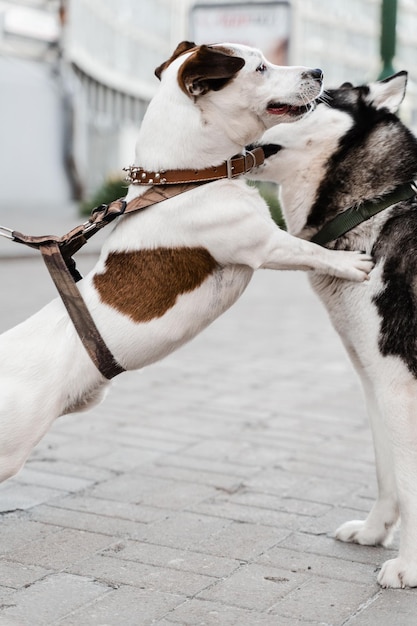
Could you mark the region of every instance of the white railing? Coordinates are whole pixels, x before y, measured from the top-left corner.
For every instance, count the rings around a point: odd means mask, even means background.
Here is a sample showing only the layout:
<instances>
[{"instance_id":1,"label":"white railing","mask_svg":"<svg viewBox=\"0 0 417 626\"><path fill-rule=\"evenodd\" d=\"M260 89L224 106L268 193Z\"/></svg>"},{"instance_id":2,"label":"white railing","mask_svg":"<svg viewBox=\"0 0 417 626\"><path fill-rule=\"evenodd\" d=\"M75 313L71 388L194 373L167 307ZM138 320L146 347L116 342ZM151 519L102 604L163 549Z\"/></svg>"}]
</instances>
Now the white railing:
<instances>
[{"instance_id":1,"label":"white railing","mask_svg":"<svg viewBox=\"0 0 417 626\"><path fill-rule=\"evenodd\" d=\"M178 41L178 32L183 19L185 3L180 0L175 2L168 0L83 0L73 0L69 5L69 19L65 46L67 58L84 72L99 82L113 89L135 97L149 99L153 95L157 83L152 70L171 55L173 45Z\"/></svg>"}]
</instances>

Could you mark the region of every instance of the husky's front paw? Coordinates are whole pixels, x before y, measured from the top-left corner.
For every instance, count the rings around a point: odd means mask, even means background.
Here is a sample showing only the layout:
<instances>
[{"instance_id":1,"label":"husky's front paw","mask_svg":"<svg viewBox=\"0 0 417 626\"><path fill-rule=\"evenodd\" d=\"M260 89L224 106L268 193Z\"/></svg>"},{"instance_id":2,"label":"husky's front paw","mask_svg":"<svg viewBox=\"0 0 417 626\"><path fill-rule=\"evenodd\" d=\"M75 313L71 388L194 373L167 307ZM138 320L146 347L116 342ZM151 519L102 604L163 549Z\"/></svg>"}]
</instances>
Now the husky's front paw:
<instances>
[{"instance_id":1,"label":"husky's front paw","mask_svg":"<svg viewBox=\"0 0 417 626\"><path fill-rule=\"evenodd\" d=\"M400 557L386 561L383 565L377 579L382 588L394 588L417 587L417 563L413 562L408 562Z\"/></svg>"},{"instance_id":2,"label":"husky's front paw","mask_svg":"<svg viewBox=\"0 0 417 626\"><path fill-rule=\"evenodd\" d=\"M371 546L382 545L386 547L392 540L393 530L393 526L384 525L380 527L376 527L369 524L365 521L353 520L342 524L337 530L335 534L336 539L344 542L348 542Z\"/></svg>"},{"instance_id":3,"label":"husky's front paw","mask_svg":"<svg viewBox=\"0 0 417 626\"><path fill-rule=\"evenodd\" d=\"M333 261L335 262L333 274L337 277L357 282L363 282L369 278L369 274L374 267L374 263L371 256L357 251L332 251L333 255L337 255L337 257L333 256Z\"/></svg>"}]
</instances>

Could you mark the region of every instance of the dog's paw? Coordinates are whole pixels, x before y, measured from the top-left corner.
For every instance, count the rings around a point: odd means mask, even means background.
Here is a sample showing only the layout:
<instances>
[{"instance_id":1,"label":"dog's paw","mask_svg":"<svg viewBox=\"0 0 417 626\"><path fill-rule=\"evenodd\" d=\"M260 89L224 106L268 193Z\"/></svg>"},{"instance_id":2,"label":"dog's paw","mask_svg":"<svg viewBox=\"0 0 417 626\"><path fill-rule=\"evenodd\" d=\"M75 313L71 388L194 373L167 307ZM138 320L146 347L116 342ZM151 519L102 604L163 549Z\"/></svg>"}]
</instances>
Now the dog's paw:
<instances>
[{"instance_id":1,"label":"dog's paw","mask_svg":"<svg viewBox=\"0 0 417 626\"><path fill-rule=\"evenodd\" d=\"M374 266L374 262L371 256L362 252L354 251L335 251L338 256L338 262L339 266L336 270L335 275L341 278L357 282L362 282L369 279L369 274Z\"/></svg>"},{"instance_id":2,"label":"dog's paw","mask_svg":"<svg viewBox=\"0 0 417 626\"><path fill-rule=\"evenodd\" d=\"M378 583L384 588L394 588L417 587L417 562L409 562L399 557L394 559L386 561L383 565L377 579Z\"/></svg>"},{"instance_id":3,"label":"dog's paw","mask_svg":"<svg viewBox=\"0 0 417 626\"><path fill-rule=\"evenodd\" d=\"M344 254L348 255L347 260L352 264L351 268L347 270L347 274L343 277L360 283L364 281L369 279L369 274L373 268L375 264L371 256L362 252L356 252L344 252Z\"/></svg>"},{"instance_id":4,"label":"dog's paw","mask_svg":"<svg viewBox=\"0 0 417 626\"><path fill-rule=\"evenodd\" d=\"M336 530L335 537L337 540L344 542L356 543L362 545L374 546L379 545L388 546L392 539L392 528L388 526L384 525L378 528L369 524L365 521L353 520L343 524Z\"/></svg>"}]
</instances>

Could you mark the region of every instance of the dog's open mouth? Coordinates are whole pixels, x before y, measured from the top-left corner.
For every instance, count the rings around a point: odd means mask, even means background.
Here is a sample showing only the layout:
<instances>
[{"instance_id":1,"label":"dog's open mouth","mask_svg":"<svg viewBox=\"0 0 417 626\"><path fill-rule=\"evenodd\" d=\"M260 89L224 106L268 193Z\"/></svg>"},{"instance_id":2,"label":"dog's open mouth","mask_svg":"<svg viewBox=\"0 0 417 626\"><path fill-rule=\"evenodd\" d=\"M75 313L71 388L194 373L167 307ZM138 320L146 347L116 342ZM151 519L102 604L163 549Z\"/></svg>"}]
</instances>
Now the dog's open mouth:
<instances>
[{"instance_id":1,"label":"dog's open mouth","mask_svg":"<svg viewBox=\"0 0 417 626\"><path fill-rule=\"evenodd\" d=\"M272 102L267 105L267 112L273 115L281 115L298 116L303 115L311 110L313 105L314 104L310 103L306 105L298 106L292 105L276 102Z\"/></svg>"}]
</instances>

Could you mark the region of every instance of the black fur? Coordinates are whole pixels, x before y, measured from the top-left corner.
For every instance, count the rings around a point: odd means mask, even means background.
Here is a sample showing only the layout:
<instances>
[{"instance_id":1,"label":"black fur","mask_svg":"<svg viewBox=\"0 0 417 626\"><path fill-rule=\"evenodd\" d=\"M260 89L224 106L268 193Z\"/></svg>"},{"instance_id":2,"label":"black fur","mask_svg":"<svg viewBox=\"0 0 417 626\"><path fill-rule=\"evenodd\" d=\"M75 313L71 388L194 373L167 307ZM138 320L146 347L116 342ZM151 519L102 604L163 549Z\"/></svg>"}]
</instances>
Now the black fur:
<instances>
[{"instance_id":1,"label":"black fur","mask_svg":"<svg viewBox=\"0 0 417 626\"><path fill-rule=\"evenodd\" d=\"M417 201L413 200L400 204L392 211L392 215L384 225L374 246L372 253L377 263L383 263L383 276L384 290L373 299L381 320L379 347L384 356L390 355L401 357L412 374L417 378Z\"/></svg>"},{"instance_id":2,"label":"black fur","mask_svg":"<svg viewBox=\"0 0 417 626\"><path fill-rule=\"evenodd\" d=\"M396 116L385 109L377 110L365 101L370 89L366 86L354 88L344 85L341 89L327 91L324 98L330 107L342 110L352 116L354 122L351 129L341 140L338 149L328 163L327 171L318 190L317 196L306 225L317 228L340 212L359 201L373 198L383 194L401 184L414 179L417 174L417 140ZM390 154L390 145L402 147L393 147L394 154ZM389 144L385 138L389 132L390 138ZM359 196L355 198L355 190L359 191Z\"/></svg>"},{"instance_id":3,"label":"black fur","mask_svg":"<svg viewBox=\"0 0 417 626\"><path fill-rule=\"evenodd\" d=\"M280 151L283 147L277 144L250 144L245 148L249 151L254 149L257 147L262 147L264 153L265 159L266 159Z\"/></svg>"}]
</instances>

